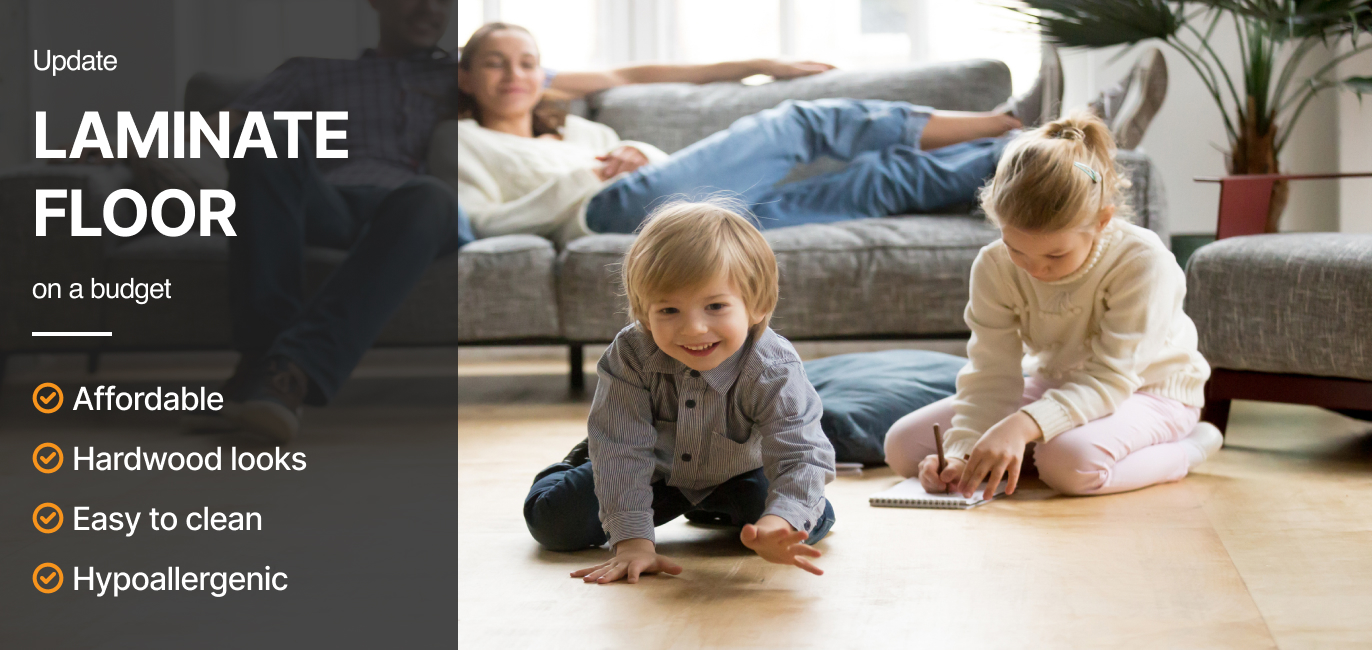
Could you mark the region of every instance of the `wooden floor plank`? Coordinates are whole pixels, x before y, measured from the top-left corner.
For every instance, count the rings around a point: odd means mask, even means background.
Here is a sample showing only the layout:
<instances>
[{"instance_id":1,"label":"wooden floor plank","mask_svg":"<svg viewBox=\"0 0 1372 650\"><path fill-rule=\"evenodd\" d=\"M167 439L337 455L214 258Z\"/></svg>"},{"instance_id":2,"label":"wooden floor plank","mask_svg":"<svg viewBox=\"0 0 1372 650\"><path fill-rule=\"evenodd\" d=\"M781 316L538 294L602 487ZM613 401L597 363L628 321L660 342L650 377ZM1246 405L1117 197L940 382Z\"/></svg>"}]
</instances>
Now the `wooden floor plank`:
<instances>
[{"instance_id":1,"label":"wooden floor plank","mask_svg":"<svg viewBox=\"0 0 1372 650\"><path fill-rule=\"evenodd\" d=\"M674 522L659 529L660 550L685 566L683 576L647 578L642 584L584 585L566 573L602 560L609 552L552 553L540 550L524 528L520 509L532 475L585 435L586 400L556 398L556 378L511 378L489 371L464 374L465 405L460 408L460 641L478 648L489 645L608 648L880 647L948 642L966 646L1191 648L1356 647L1372 644L1369 543L1369 467L1348 449L1362 444L1360 424L1310 409L1237 403L1229 448L1188 480L1131 493L1097 498L1062 498L1036 483L1019 496L964 513L867 507L866 496L897 481L888 469L869 470L860 478L840 478L828 488L838 517L832 536L821 543L823 577L764 563L738 544L735 532Z\"/></svg>"}]
</instances>

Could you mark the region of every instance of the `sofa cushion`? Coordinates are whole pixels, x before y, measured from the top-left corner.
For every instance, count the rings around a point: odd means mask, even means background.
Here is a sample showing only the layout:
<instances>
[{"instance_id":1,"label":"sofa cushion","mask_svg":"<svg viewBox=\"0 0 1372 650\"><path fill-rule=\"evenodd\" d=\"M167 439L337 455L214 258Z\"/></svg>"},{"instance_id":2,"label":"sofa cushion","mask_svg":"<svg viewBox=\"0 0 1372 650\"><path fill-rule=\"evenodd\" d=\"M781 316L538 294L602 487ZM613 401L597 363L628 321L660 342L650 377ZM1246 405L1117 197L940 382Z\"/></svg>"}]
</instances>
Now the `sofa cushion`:
<instances>
[{"instance_id":1,"label":"sofa cushion","mask_svg":"<svg viewBox=\"0 0 1372 650\"><path fill-rule=\"evenodd\" d=\"M554 277L555 252L550 241L531 235L509 235L478 240L461 248L455 256L458 261L458 282L444 287L450 301L452 291L457 291L458 340L465 343L554 338L560 335Z\"/></svg>"},{"instance_id":2,"label":"sofa cushion","mask_svg":"<svg viewBox=\"0 0 1372 650\"><path fill-rule=\"evenodd\" d=\"M222 236L169 238L152 234L120 243L108 253L103 277L110 282L171 280L173 301L150 301L142 306L127 300L99 301L104 328L117 333L105 346L110 349L231 348L232 341L227 238ZM454 326L458 321L458 302L453 295L459 284L458 255L453 254L435 261L387 324L378 338L378 345L434 346L455 344ZM318 288L347 256L346 251L311 246L305 252L304 287L307 294ZM548 287L546 300L551 300L551 254L548 250L545 274Z\"/></svg>"},{"instance_id":3,"label":"sofa cushion","mask_svg":"<svg viewBox=\"0 0 1372 650\"><path fill-rule=\"evenodd\" d=\"M704 84L649 84L622 86L592 96L588 102L594 120L614 128L621 138L647 142L671 153L727 127L740 118L774 106L787 99L806 100L838 97L903 101L947 110L986 111L994 108L1011 94L1011 76L1004 63L992 60L971 60L958 62L864 71L838 70L801 78L752 86L731 82Z\"/></svg>"},{"instance_id":4,"label":"sofa cushion","mask_svg":"<svg viewBox=\"0 0 1372 650\"><path fill-rule=\"evenodd\" d=\"M930 351L908 350L891 350L879 352L839 355L805 362L806 374L820 395L823 405L821 427L833 445L839 462L884 463L884 439L890 427L900 418L924 406L954 394L957 374L966 363L965 358Z\"/></svg>"},{"instance_id":5,"label":"sofa cushion","mask_svg":"<svg viewBox=\"0 0 1372 650\"><path fill-rule=\"evenodd\" d=\"M961 317L967 300L971 264L981 247L997 238L998 232L982 219L968 216L909 216L788 227L763 232L777 256L780 273L780 300L770 326L788 338L799 339L889 336L898 337L961 334L968 331ZM609 341L628 321L628 309L617 276L622 257L633 239L632 235L596 235L571 242L560 257L558 293L563 331L568 338L581 341Z\"/></svg>"},{"instance_id":6,"label":"sofa cushion","mask_svg":"<svg viewBox=\"0 0 1372 650\"><path fill-rule=\"evenodd\" d=\"M1372 235L1325 233L1292 233L1229 238L1197 249L1187 267L1188 291L1185 309L1198 327L1200 350L1213 367L1226 369L1325 376L1372 380Z\"/></svg>"}]
</instances>

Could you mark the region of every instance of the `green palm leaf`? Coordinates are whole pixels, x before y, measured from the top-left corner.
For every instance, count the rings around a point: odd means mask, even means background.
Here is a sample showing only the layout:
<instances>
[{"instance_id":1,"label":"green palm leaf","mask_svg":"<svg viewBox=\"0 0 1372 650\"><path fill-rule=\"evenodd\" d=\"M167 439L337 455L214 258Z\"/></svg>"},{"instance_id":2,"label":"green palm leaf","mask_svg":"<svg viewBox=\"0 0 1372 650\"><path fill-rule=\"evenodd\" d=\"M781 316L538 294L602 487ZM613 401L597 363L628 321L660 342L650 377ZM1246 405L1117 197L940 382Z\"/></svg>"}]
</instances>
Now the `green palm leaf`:
<instances>
[{"instance_id":1,"label":"green palm leaf","mask_svg":"<svg viewBox=\"0 0 1372 650\"><path fill-rule=\"evenodd\" d=\"M1011 9L1029 17L1040 26L1045 37L1056 44L1068 47L1105 47L1122 44L1130 44L1149 39L1171 37L1181 27L1180 9L1173 11L1165 0L1027 0L1028 9Z\"/></svg>"}]
</instances>

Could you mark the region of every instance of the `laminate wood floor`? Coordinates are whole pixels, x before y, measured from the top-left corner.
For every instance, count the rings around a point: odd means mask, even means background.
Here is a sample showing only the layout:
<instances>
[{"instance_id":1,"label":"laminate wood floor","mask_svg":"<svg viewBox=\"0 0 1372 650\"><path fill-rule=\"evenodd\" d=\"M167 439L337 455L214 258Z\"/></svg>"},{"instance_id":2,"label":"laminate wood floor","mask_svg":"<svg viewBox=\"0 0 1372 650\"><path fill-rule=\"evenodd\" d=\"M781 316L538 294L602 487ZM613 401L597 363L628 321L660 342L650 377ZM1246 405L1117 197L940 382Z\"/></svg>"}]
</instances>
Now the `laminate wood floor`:
<instances>
[{"instance_id":1,"label":"laminate wood floor","mask_svg":"<svg viewBox=\"0 0 1372 650\"><path fill-rule=\"evenodd\" d=\"M569 398L558 360L487 361L475 355L459 365L459 642L463 648L881 648L893 647L1030 648L1372 648L1372 425L1313 408L1236 402L1227 447L1184 481L1102 498L1058 497L1039 483L1012 497L967 512L869 508L867 496L898 481L888 468L867 469L861 477L839 477L827 490L838 517L831 536L819 544L823 577L763 562L738 543L736 533L676 521L658 529L659 549L686 568L679 577L647 577L639 584L588 585L568 577L569 571L603 561L609 550L556 553L540 550L525 528L520 507L533 475L584 437L589 397Z\"/></svg>"}]
</instances>

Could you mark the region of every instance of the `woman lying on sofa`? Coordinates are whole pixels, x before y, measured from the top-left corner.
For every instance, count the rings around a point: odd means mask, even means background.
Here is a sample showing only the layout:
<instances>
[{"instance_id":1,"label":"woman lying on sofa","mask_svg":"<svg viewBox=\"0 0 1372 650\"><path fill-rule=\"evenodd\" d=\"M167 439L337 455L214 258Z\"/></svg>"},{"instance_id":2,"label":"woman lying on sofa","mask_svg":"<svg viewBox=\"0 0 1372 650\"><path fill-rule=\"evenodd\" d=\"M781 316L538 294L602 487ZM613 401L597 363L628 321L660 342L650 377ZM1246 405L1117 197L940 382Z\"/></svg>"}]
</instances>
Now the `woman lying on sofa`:
<instances>
[{"instance_id":1,"label":"woman lying on sofa","mask_svg":"<svg viewBox=\"0 0 1372 650\"><path fill-rule=\"evenodd\" d=\"M732 126L670 155L647 143L621 140L612 129L557 109L544 92L572 98L630 83L726 81L763 73L782 80L827 71L833 66L811 62L789 63L768 60L701 65L651 65L601 72L551 72L541 67L536 41L524 27L492 22L475 31L461 51L456 118L436 126L429 154L430 172L457 187L461 207L476 238L519 233L537 234L562 242L593 233L633 233L656 201L667 196L729 192L740 198L766 228L929 211L971 201L984 179L994 172L1007 132L1056 118L1061 102L1061 68L1055 50L1046 47L1039 78L1028 92L987 113L939 111L903 102L843 99L791 101L736 121ZM794 167L825 156L849 163L841 170L778 186Z\"/></svg>"}]
</instances>

